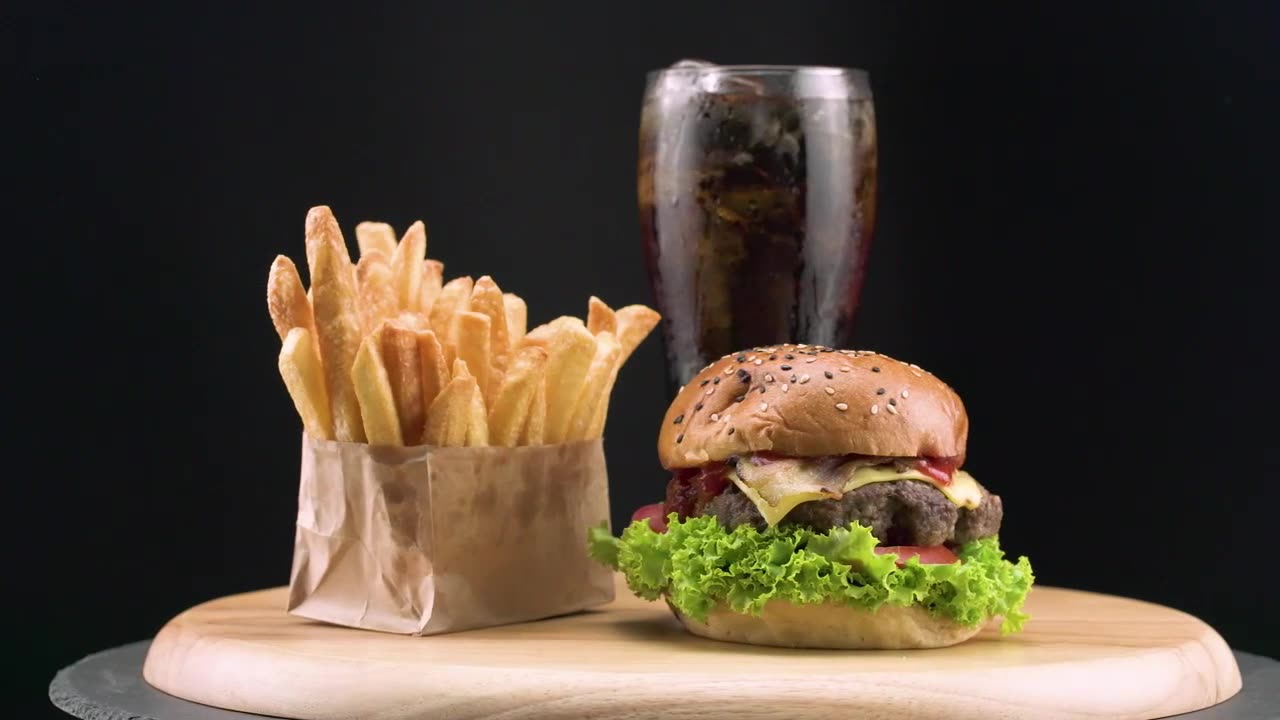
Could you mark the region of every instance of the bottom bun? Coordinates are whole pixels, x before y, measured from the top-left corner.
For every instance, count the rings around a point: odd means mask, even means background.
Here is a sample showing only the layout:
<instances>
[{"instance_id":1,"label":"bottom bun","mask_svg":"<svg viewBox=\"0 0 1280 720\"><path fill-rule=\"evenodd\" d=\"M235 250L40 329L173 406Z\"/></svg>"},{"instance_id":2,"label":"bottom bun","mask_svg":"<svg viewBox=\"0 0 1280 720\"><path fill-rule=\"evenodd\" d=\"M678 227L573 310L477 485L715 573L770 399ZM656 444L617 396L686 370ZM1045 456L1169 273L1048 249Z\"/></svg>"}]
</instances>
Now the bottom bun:
<instances>
[{"instance_id":1,"label":"bottom bun","mask_svg":"<svg viewBox=\"0 0 1280 720\"><path fill-rule=\"evenodd\" d=\"M711 639L754 645L801 648L834 649L921 649L951 646L969 639L980 631L982 627L967 627L946 619L932 616L924 608L884 605L875 612L829 603L798 605L780 601L770 601L758 615L739 614L722 604L712 609L705 622L699 622L685 615L668 603L672 611L690 633Z\"/></svg>"}]
</instances>

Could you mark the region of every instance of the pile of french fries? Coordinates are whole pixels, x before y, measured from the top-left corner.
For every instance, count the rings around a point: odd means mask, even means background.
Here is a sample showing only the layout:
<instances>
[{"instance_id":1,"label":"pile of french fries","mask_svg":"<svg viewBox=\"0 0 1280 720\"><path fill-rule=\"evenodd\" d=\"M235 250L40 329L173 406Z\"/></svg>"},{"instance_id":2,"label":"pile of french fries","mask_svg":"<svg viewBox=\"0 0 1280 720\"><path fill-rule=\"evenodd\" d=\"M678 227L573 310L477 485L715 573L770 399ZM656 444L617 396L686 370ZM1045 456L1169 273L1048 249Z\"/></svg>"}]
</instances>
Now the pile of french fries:
<instances>
[{"instance_id":1,"label":"pile of french fries","mask_svg":"<svg viewBox=\"0 0 1280 720\"><path fill-rule=\"evenodd\" d=\"M444 282L444 264L426 257L427 236L423 222L413 223L398 241L390 224L363 221L355 229L360 258L353 263L337 220L327 206L310 209L304 230L310 289L305 289L295 264L286 255L277 256L270 269L267 286L268 311L282 342L278 368L307 433L315 438L387 446L515 446L553 444L598 438L603 435L611 392L620 367L657 324L660 315L640 304L614 310L596 297L589 298L587 320L565 315L527 331L527 303L518 295L503 292L491 277L460 276Z\"/></svg>"}]
</instances>

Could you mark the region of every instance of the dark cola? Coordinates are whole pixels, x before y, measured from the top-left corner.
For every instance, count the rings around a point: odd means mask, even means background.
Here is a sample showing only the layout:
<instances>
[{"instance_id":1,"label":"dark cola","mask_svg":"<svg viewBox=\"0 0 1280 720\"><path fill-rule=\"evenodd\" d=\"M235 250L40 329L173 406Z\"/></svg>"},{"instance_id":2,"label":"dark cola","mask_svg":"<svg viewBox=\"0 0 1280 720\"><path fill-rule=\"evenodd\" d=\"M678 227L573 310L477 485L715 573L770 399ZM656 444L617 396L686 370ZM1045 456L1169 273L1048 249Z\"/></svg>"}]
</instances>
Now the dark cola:
<instances>
[{"instance_id":1,"label":"dark cola","mask_svg":"<svg viewBox=\"0 0 1280 720\"><path fill-rule=\"evenodd\" d=\"M714 359L742 348L788 342L846 346L856 313L875 221L876 189L876 137L872 100L863 76L855 71L828 71L824 77L796 78L797 71L716 69L673 76L680 69L651 74L642 111L638 187L642 232L656 304L663 315L663 332L673 390Z\"/></svg>"}]
</instances>

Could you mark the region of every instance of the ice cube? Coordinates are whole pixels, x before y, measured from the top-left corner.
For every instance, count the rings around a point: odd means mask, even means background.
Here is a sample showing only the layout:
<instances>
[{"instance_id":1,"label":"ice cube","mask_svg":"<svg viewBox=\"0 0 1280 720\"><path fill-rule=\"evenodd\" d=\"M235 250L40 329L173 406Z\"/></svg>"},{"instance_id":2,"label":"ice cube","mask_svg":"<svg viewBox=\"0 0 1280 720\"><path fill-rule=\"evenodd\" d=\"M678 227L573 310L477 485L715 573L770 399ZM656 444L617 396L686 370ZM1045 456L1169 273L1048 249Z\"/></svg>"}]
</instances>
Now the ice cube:
<instances>
[{"instance_id":1,"label":"ice cube","mask_svg":"<svg viewBox=\"0 0 1280 720\"><path fill-rule=\"evenodd\" d=\"M706 69L718 67L717 64L708 61L697 59L682 59L671 65L671 69Z\"/></svg>"}]
</instances>

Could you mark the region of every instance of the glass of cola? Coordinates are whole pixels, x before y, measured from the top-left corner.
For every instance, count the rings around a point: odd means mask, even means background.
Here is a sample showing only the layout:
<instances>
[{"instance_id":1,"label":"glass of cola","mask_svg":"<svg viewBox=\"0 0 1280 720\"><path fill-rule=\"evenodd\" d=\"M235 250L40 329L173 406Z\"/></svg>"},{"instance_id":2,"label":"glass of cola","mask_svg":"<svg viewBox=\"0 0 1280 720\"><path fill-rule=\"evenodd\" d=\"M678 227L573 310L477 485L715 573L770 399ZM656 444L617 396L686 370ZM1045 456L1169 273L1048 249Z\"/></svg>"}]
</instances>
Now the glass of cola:
<instances>
[{"instance_id":1,"label":"glass of cola","mask_svg":"<svg viewBox=\"0 0 1280 720\"><path fill-rule=\"evenodd\" d=\"M877 148L873 102L867 73L852 68L718 65L697 61L684 61L648 74L641 116L638 196L646 263L662 323L671 393L712 360L744 348L791 342L842 347L848 344L858 306L875 221Z\"/></svg>"}]
</instances>

